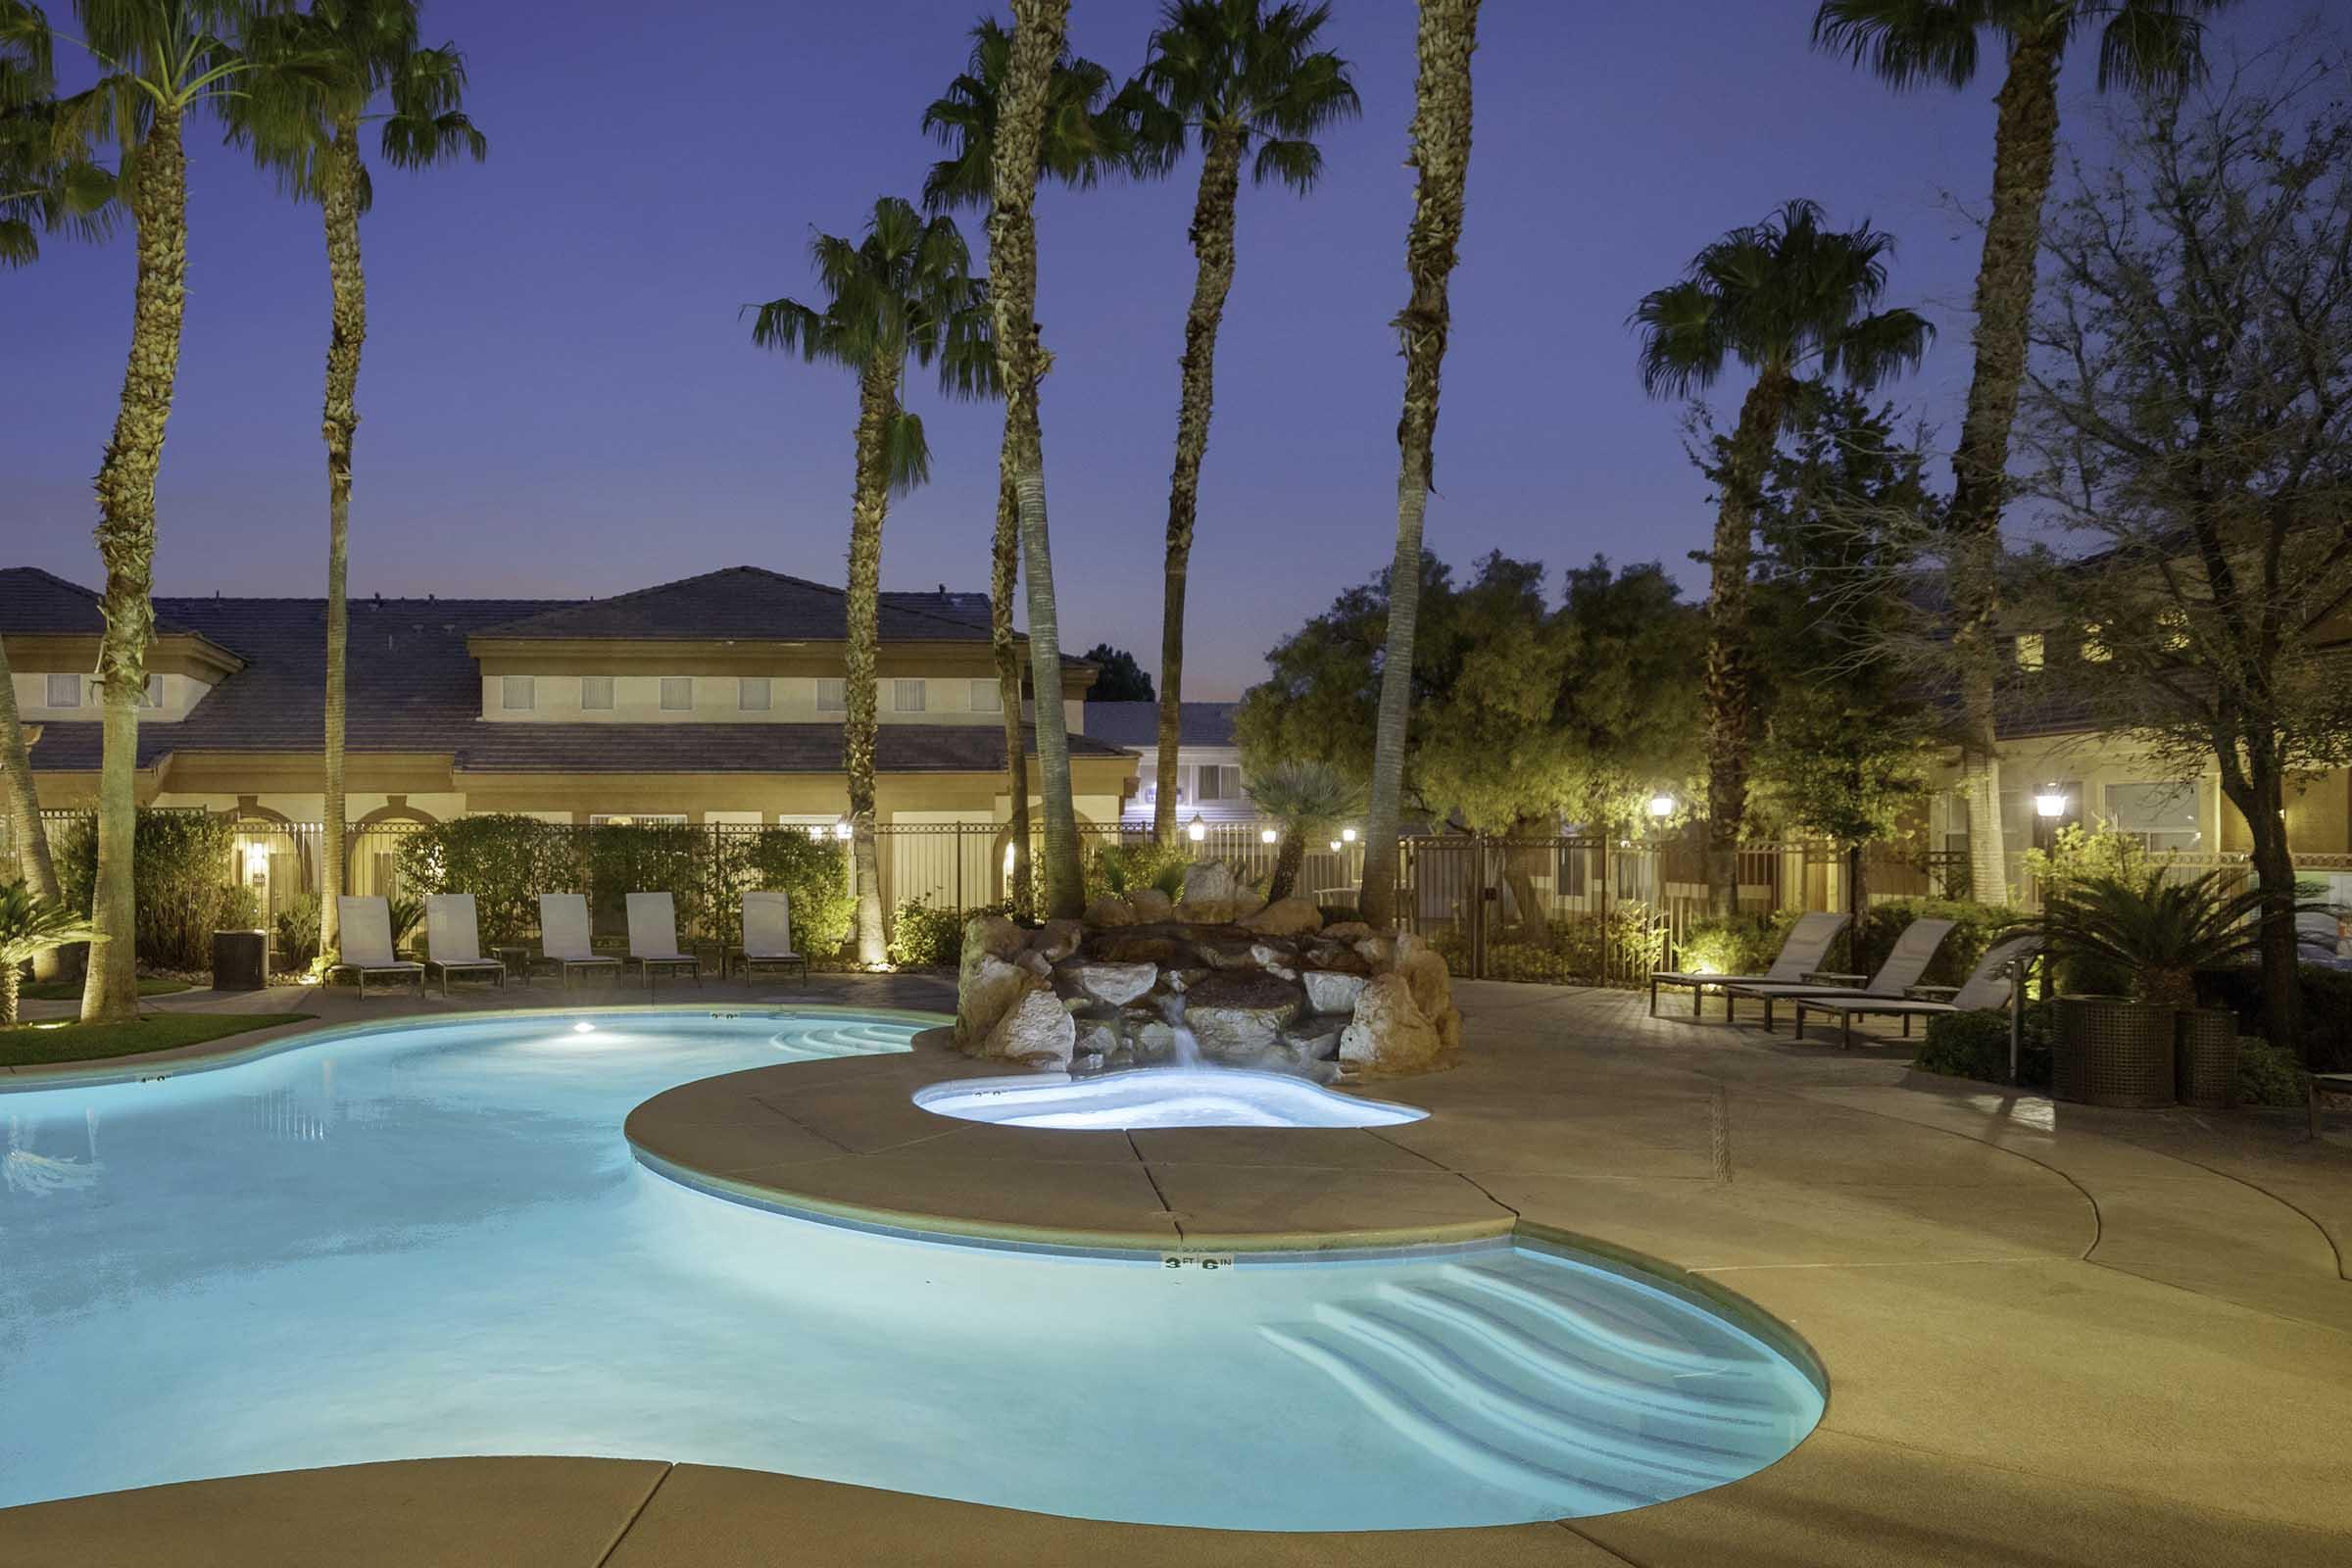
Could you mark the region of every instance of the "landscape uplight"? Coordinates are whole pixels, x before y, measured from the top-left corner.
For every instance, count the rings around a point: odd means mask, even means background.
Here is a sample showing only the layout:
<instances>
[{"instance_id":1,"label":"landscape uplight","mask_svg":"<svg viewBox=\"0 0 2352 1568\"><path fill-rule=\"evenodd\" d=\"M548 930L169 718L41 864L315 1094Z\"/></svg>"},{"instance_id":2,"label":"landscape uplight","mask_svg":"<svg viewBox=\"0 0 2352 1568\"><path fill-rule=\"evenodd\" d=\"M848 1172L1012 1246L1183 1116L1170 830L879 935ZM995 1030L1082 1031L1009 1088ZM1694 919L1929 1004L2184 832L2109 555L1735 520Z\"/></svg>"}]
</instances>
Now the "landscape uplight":
<instances>
[{"instance_id":1,"label":"landscape uplight","mask_svg":"<svg viewBox=\"0 0 2352 1568\"><path fill-rule=\"evenodd\" d=\"M1676 799L1671 793L1661 792L1652 796L1647 804L1648 814L1653 818L1661 819L1672 816L1677 807Z\"/></svg>"},{"instance_id":2,"label":"landscape uplight","mask_svg":"<svg viewBox=\"0 0 2352 1568\"><path fill-rule=\"evenodd\" d=\"M1187 827L1187 836L1194 843L1204 842L1206 835L1206 825L1200 815L1196 814Z\"/></svg>"}]
</instances>

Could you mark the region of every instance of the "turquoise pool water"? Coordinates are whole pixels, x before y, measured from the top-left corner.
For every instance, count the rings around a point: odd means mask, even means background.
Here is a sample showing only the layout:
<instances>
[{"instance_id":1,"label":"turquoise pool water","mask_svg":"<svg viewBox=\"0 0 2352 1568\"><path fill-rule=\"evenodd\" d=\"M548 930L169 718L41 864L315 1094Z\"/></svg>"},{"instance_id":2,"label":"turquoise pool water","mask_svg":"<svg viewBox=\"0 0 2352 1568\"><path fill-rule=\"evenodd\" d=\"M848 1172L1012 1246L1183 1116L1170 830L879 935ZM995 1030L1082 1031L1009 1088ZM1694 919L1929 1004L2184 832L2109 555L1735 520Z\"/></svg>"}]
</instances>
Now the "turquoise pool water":
<instances>
[{"instance_id":1,"label":"turquoise pool water","mask_svg":"<svg viewBox=\"0 0 2352 1568\"><path fill-rule=\"evenodd\" d=\"M1595 1265L1503 1247L1439 1255L1172 1269L1155 1260L1061 1257L881 1237L769 1213L683 1188L636 1163L619 1132L629 1108L675 1083L778 1060L903 1048L918 1024L877 1016L633 1011L492 1018L349 1034L229 1068L142 1082L0 1095L0 1505L251 1471L450 1454L571 1452L738 1465L1084 1517L1285 1530L1466 1526L1612 1511L1714 1486L1770 1463L1812 1429L1823 1401L1797 1368L1726 1320Z\"/></svg>"}]
</instances>

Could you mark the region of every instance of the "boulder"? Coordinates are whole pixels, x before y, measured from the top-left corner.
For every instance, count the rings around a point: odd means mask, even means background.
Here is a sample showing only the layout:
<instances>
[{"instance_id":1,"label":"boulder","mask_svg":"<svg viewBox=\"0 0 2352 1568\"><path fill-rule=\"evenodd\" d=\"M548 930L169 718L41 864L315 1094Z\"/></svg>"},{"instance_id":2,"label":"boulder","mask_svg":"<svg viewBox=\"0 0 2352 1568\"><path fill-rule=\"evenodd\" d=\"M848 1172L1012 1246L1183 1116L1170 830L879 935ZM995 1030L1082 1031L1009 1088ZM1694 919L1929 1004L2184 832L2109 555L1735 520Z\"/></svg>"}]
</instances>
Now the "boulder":
<instances>
[{"instance_id":1,"label":"boulder","mask_svg":"<svg viewBox=\"0 0 2352 1568\"><path fill-rule=\"evenodd\" d=\"M1359 920L1349 920L1335 923L1323 928L1323 934L1335 942L1352 944L1372 935L1372 927Z\"/></svg>"},{"instance_id":2,"label":"boulder","mask_svg":"<svg viewBox=\"0 0 2352 1568\"><path fill-rule=\"evenodd\" d=\"M1119 1034L1120 1044L1128 1057L1137 1065L1170 1061L1176 1054L1176 1037L1174 1027L1162 1018L1153 1017L1123 1019Z\"/></svg>"},{"instance_id":3,"label":"boulder","mask_svg":"<svg viewBox=\"0 0 2352 1568\"><path fill-rule=\"evenodd\" d=\"M1414 1004L1409 983L1401 975L1384 974L1373 977L1367 984L1352 1016L1341 1035L1338 1060L1367 1075L1396 1075L1430 1070L1446 1061L1446 1050L1439 1031Z\"/></svg>"},{"instance_id":4,"label":"boulder","mask_svg":"<svg viewBox=\"0 0 2352 1568\"><path fill-rule=\"evenodd\" d=\"M1158 979L1158 965L1148 961L1114 962L1077 960L1062 964L1057 972L1062 982L1093 1002L1117 1006L1136 1001L1149 993Z\"/></svg>"},{"instance_id":5,"label":"boulder","mask_svg":"<svg viewBox=\"0 0 2352 1568\"><path fill-rule=\"evenodd\" d=\"M1369 966L1371 973L1380 974L1388 972L1394 965L1397 941L1393 935L1376 934L1360 939L1354 943L1354 951Z\"/></svg>"},{"instance_id":6,"label":"boulder","mask_svg":"<svg viewBox=\"0 0 2352 1568\"><path fill-rule=\"evenodd\" d=\"M1045 988L1045 981L1027 969L986 952L980 952L975 962L967 961L959 985L955 1040L959 1048L970 1052L986 1041L1002 1017L1027 993Z\"/></svg>"},{"instance_id":7,"label":"boulder","mask_svg":"<svg viewBox=\"0 0 2352 1568\"><path fill-rule=\"evenodd\" d=\"M1176 966L1162 970L1163 980L1168 992L1182 996L1215 971L1203 966Z\"/></svg>"},{"instance_id":8,"label":"boulder","mask_svg":"<svg viewBox=\"0 0 2352 1568\"><path fill-rule=\"evenodd\" d=\"M1341 1038L1351 1019L1347 1016L1307 1016L1286 1029L1282 1038L1282 1051L1298 1065L1336 1058L1339 1052Z\"/></svg>"},{"instance_id":9,"label":"boulder","mask_svg":"<svg viewBox=\"0 0 2352 1568\"><path fill-rule=\"evenodd\" d=\"M1445 959L1421 939L1409 936L1399 940L1394 971L1405 978L1410 986L1415 1004L1424 1016L1434 1020L1451 1008L1450 980Z\"/></svg>"},{"instance_id":10,"label":"boulder","mask_svg":"<svg viewBox=\"0 0 2352 1568\"><path fill-rule=\"evenodd\" d=\"M1089 945L1090 956L1109 962L1149 962L1163 964L1183 960L1191 955L1186 944L1170 936L1122 933L1099 935Z\"/></svg>"},{"instance_id":11,"label":"boulder","mask_svg":"<svg viewBox=\"0 0 2352 1568\"><path fill-rule=\"evenodd\" d=\"M1185 1017L1204 1056L1221 1061L1244 1062L1256 1060L1277 1046L1284 1030L1298 1017L1304 998L1297 985L1259 971L1222 971L1205 978L1187 992Z\"/></svg>"},{"instance_id":12,"label":"boulder","mask_svg":"<svg viewBox=\"0 0 2352 1568\"><path fill-rule=\"evenodd\" d=\"M1300 975L1309 1011L1318 1014L1352 1014L1367 985L1368 977L1352 973L1308 969Z\"/></svg>"},{"instance_id":13,"label":"boulder","mask_svg":"<svg viewBox=\"0 0 2352 1568\"><path fill-rule=\"evenodd\" d=\"M1203 860L1187 866L1179 904L1196 905L1211 903L1230 905L1243 897L1248 887L1231 866L1220 860Z\"/></svg>"},{"instance_id":14,"label":"boulder","mask_svg":"<svg viewBox=\"0 0 2352 1568\"><path fill-rule=\"evenodd\" d=\"M1021 953L1014 960L1016 966L1042 979L1051 979L1054 967L1050 957L1043 952L1032 950Z\"/></svg>"},{"instance_id":15,"label":"boulder","mask_svg":"<svg viewBox=\"0 0 2352 1568\"><path fill-rule=\"evenodd\" d=\"M1193 944L1194 953L1200 960L1218 970L1254 970L1263 966L1257 955L1260 946L1236 933L1227 932L1205 936Z\"/></svg>"},{"instance_id":16,"label":"boulder","mask_svg":"<svg viewBox=\"0 0 2352 1568\"><path fill-rule=\"evenodd\" d=\"M1170 918L1174 903L1167 894L1155 888L1147 887L1130 890L1126 900L1139 923L1152 923Z\"/></svg>"},{"instance_id":17,"label":"boulder","mask_svg":"<svg viewBox=\"0 0 2352 1568\"><path fill-rule=\"evenodd\" d=\"M1130 925L1136 922L1137 917L1133 907L1125 899L1109 896L1095 901L1088 906L1084 917L1084 924L1090 927L1118 927Z\"/></svg>"},{"instance_id":18,"label":"boulder","mask_svg":"<svg viewBox=\"0 0 2352 1568\"><path fill-rule=\"evenodd\" d=\"M1030 941L1030 952L1043 956L1049 962L1057 961L1076 953L1085 935L1082 922L1068 919L1048 920Z\"/></svg>"},{"instance_id":19,"label":"boulder","mask_svg":"<svg viewBox=\"0 0 2352 1568\"><path fill-rule=\"evenodd\" d=\"M1073 1067L1083 1066L1088 1070L1101 1070L1110 1054L1119 1048L1120 1040L1115 1021L1082 1018L1074 1020Z\"/></svg>"},{"instance_id":20,"label":"boulder","mask_svg":"<svg viewBox=\"0 0 2352 1568\"><path fill-rule=\"evenodd\" d=\"M1195 925L1220 925L1228 923L1234 918L1235 906L1230 900L1188 900L1175 905L1172 917L1179 922Z\"/></svg>"},{"instance_id":21,"label":"boulder","mask_svg":"<svg viewBox=\"0 0 2352 1568\"><path fill-rule=\"evenodd\" d=\"M982 1054L1011 1061L1039 1070L1066 1070L1072 1061L1077 1036L1075 1019L1049 988L1041 987L1023 993L989 1033Z\"/></svg>"},{"instance_id":22,"label":"boulder","mask_svg":"<svg viewBox=\"0 0 2352 1568\"><path fill-rule=\"evenodd\" d=\"M1310 899L1292 897L1267 905L1241 922L1251 931L1280 936L1294 936L1315 932L1321 928L1321 915Z\"/></svg>"},{"instance_id":23,"label":"boulder","mask_svg":"<svg viewBox=\"0 0 2352 1568\"><path fill-rule=\"evenodd\" d=\"M1310 941L1301 948L1300 960L1312 968L1362 976L1371 973L1371 965L1350 947L1332 942Z\"/></svg>"}]
</instances>

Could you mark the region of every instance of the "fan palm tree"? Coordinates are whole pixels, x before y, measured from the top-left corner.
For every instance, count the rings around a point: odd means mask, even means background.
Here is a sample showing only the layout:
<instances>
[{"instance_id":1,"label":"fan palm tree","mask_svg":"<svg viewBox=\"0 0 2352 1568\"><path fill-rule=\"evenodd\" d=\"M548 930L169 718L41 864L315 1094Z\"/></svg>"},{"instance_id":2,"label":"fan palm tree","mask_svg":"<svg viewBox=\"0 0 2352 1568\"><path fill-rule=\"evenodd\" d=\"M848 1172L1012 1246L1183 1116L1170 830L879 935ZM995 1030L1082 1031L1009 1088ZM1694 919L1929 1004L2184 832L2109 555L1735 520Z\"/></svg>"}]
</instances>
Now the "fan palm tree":
<instances>
[{"instance_id":1,"label":"fan palm tree","mask_svg":"<svg viewBox=\"0 0 2352 1568\"><path fill-rule=\"evenodd\" d=\"M20 875L36 896L55 903L61 895L29 761L26 743L14 696L13 678L4 644L0 641L0 792L4 792L7 822ZM54 979L62 972L56 949L44 949L32 956L37 979Z\"/></svg>"},{"instance_id":2,"label":"fan palm tree","mask_svg":"<svg viewBox=\"0 0 2352 1568\"><path fill-rule=\"evenodd\" d=\"M2007 903L2007 871L1994 729L2001 516L2006 498L2009 446L2027 363L2042 212L2052 182L2060 118L2057 86L2066 53L2079 37L2098 32L2098 87L2144 90L2188 82L2203 74L2203 20L2235 0L1822 0L1813 24L1814 44L1871 71L1897 90L1933 83L1963 89L1976 78L1987 34L2005 57L2005 79L1998 95L1992 191L1976 286L1975 363L1954 463L1956 489L1947 516L1951 591L1956 616L1954 649L1963 684L1962 775L1968 809L1973 898L1983 903Z\"/></svg>"},{"instance_id":3,"label":"fan palm tree","mask_svg":"<svg viewBox=\"0 0 2352 1568\"><path fill-rule=\"evenodd\" d=\"M1085 892L1072 799L1067 728L1061 702L1061 667L1043 466L1039 386L1047 366L1035 315L1037 272L1035 195L1042 163L1054 63L1064 55L1069 0L1011 0L1013 21L991 160L990 302L999 377L1006 406L1004 443L1021 538L1044 827L1047 915L1073 919L1084 912Z\"/></svg>"},{"instance_id":4,"label":"fan palm tree","mask_svg":"<svg viewBox=\"0 0 2352 1568\"><path fill-rule=\"evenodd\" d=\"M877 726L879 572L883 527L891 497L910 491L928 478L928 451L921 419L902 404L906 366L936 367L941 390L952 397L983 396L994 386L985 283L971 274L969 252L952 218L925 218L902 198L879 199L860 241L820 233L811 240L810 257L825 296L817 307L781 297L757 308L754 343L847 368L858 375L859 393L847 590L846 714L844 748L857 880L857 945L859 963L876 968L888 962L875 838L874 752Z\"/></svg>"},{"instance_id":5,"label":"fan palm tree","mask_svg":"<svg viewBox=\"0 0 2352 1568\"><path fill-rule=\"evenodd\" d=\"M1749 588L1755 512L1779 437L1804 411L1811 382L1840 380L1864 392L1918 364L1935 334L1925 318L1908 309L1877 310L1886 288L1886 263L1894 239L1865 223L1849 231L1827 228L1820 206L1799 199L1760 223L1734 230L1699 252L1684 280L1645 296L1634 316L1642 332L1642 375L1649 395L1684 397L1712 385L1734 362L1754 372L1729 450L1713 542L1705 680L1708 773L1708 878L1716 914L1736 913L1738 849L1745 813L1751 749Z\"/></svg>"},{"instance_id":6,"label":"fan palm tree","mask_svg":"<svg viewBox=\"0 0 2352 1568\"><path fill-rule=\"evenodd\" d=\"M1406 366L1402 411L1397 430L1400 455L1396 550L1388 577L1390 601L1370 790L1359 909L1367 923L1383 928L1394 921L1402 778L1421 576L1423 519L1434 477L1434 446L1443 361L1450 325L1448 290L1462 228L1472 123L1472 63L1480 0L1420 0L1416 44L1418 65L1409 165L1417 170L1415 207L1407 237L1408 306L1395 320Z\"/></svg>"},{"instance_id":7,"label":"fan palm tree","mask_svg":"<svg viewBox=\"0 0 2352 1568\"><path fill-rule=\"evenodd\" d=\"M1335 825L1360 815L1364 807L1363 791L1329 764L1318 760L1292 760L1250 773L1250 795L1258 808L1281 824L1281 841L1267 895L1269 904L1293 895L1308 842L1327 836Z\"/></svg>"},{"instance_id":8,"label":"fan palm tree","mask_svg":"<svg viewBox=\"0 0 2352 1568\"><path fill-rule=\"evenodd\" d=\"M24 267L38 259L41 238L60 233L85 240L100 240L111 234L117 213L114 175L92 159L88 131L95 99L86 93L62 101L55 97L52 38L45 15L34 5L0 5L0 268Z\"/></svg>"},{"instance_id":9,"label":"fan palm tree","mask_svg":"<svg viewBox=\"0 0 2352 1568\"><path fill-rule=\"evenodd\" d=\"M1316 45L1330 7L1250 0L1168 0L1140 76L1139 158L1151 172L1171 172L1189 143L1198 140L1202 160L1189 238L1198 264L1181 357L1177 435L1166 529L1154 834L1162 843L1173 844L1178 824L1177 779L1185 610L1189 560L1197 519L1199 483L1212 417L1215 346L1236 269L1236 211L1245 160L1254 184L1277 179L1301 195L1313 189L1323 167L1314 134L1360 111L1346 60Z\"/></svg>"},{"instance_id":10,"label":"fan palm tree","mask_svg":"<svg viewBox=\"0 0 2352 1568\"><path fill-rule=\"evenodd\" d=\"M86 1021L125 1019L136 1013L133 880L134 783L139 710L146 685L145 657L154 624L151 593L156 522L155 489L175 383L186 285L186 166L183 134L189 117L218 110L232 85L255 70L237 44L259 8L249 0L74 0L79 42L103 73L87 99L92 133L116 143L136 254L131 342L117 420L94 483L101 515L95 538L106 573L98 671L103 709L93 921L97 948L86 979L81 1013Z\"/></svg>"},{"instance_id":11,"label":"fan palm tree","mask_svg":"<svg viewBox=\"0 0 2352 1568\"><path fill-rule=\"evenodd\" d=\"M967 68L923 113L923 127L949 150L926 176L922 197L927 211L986 207L991 199L995 141L1012 37L995 18L986 16L973 27ZM1008 877L1017 913L1028 914L1031 883L1028 765L1022 712L1024 678L1012 622L1020 547L1018 508L1008 423L1000 459L1000 484L992 552L991 637L1001 691L1010 807L1009 839L1014 858ZM1040 152L1041 172L1072 188L1091 188L1106 173L1125 169L1130 142L1126 115L1110 102L1110 73L1064 51L1051 66Z\"/></svg>"},{"instance_id":12,"label":"fan palm tree","mask_svg":"<svg viewBox=\"0 0 2352 1568\"><path fill-rule=\"evenodd\" d=\"M395 168L418 169L467 153L477 162L487 156L487 142L459 106L466 80L463 58L453 47L425 48L419 42L417 0L314 0L309 11L272 13L251 28L247 53L273 68L256 76L256 90L231 102L231 128L289 195L318 204L322 218L331 299L322 425L330 488L323 709L324 792L320 850L321 951L339 948L339 899L345 875L345 710L348 616L346 586L353 444L357 425L356 389L367 326L367 302L359 223L373 194L360 131L364 121L380 119L379 155Z\"/></svg>"},{"instance_id":13,"label":"fan palm tree","mask_svg":"<svg viewBox=\"0 0 2352 1568\"><path fill-rule=\"evenodd\" d=\"M0 1028L17 1022L22 970L27 961L71 944L91 940L95 933L86 919L55 899L36 892L23 879L0 884Z\"/></svg>"}]
</instances>

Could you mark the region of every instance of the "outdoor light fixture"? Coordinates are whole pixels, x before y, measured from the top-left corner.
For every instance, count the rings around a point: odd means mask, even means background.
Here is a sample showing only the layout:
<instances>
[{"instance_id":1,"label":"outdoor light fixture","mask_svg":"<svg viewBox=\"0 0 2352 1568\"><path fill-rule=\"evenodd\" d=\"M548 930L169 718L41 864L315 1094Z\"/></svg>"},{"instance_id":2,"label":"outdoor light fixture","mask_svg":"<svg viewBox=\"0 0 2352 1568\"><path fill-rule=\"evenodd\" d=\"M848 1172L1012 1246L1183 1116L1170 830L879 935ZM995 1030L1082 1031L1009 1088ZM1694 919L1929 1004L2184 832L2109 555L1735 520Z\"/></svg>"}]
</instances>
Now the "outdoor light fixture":
<instances>
[{"instance_id":1,"label":"outdoor light fixture","mask_svg":"<svg viewBox=\"0 0 2352 1568\"><path fill-rule=\"evenodd\" d=\"M2046 787L2034 798L2037 815L2047 820L2065 816L2067 808L2067 797L2056 785Z\"/></svg>"},{"instance_id":2,"label":"outdoor light fixture","mask_svg":"<svg viewBox=\"0 0 2352 1568\"><path fill-rule=\"evenodd\" d=\"M1276 829L1269 827L1261 830L1260 837L1261 844L1272 845L1277 843L1280 835Z\"/></svg>"},{"instance_id":3,"label":"outdoor light fixture","mask_svg":"<svg viewBox=\"0 0 2352 1568\"><path fill-rule=\"evenodd\" d=\"M854 824L849 816L845 815L835 821L832 831L835 839L846 842L852 838L854 833Z\"/></svg>"},{"instance_id":4,"label":"outdoor light fixture","mask_svg":"<svg viewBox=\"0 0 2352 1568\"><path fill-rule=\"evenodd\" d=\"M813 841L821 843L827 835L825 827L821 824L809 824L807 830L808 837Z\"/></svg>"},{"instance_id":5,"label":"outdoor light fixture","mask_svg":"<svg viewBox=\"0 0 2352 1568\"><path fill-rule=\"evenodd\" d=\"M1661 792L1652 796L1647 803L1648 814L1653 818L1662 819L1673 815L1677 805L1675 797L1669 793Z\"/></svg>"},{"instance_id":6,"label":"outdoor light fixture","mask_svg":"<svg viewBox=\"0 0 2352 1568\"><path fill-rule=\"evenodd\" d=\"M1206 825L1200 815L1196 814L1187 827L1187 836L1193 843L1204 842L1206 835Z\"/></svg>"},{"instance_id":7,"label":"outdoor light fixture","mask_svg":"<svg viewBox=\"0 0 2352 1568\"><path fill-rule=\"evenodd\" d=\"M1343 828L1341 835L1343 842L1350 844L1356 842L1358 835L1357 831L1353 826Z\"/></svg>"},{"instance_id":8,"label":"outdoor light fixture","mask_svg":"<svg viewBox=\"0 0 2352 1568\"><path fill-rule=\"evenodd\" d=\"M1343 847L1342 841L1338 839L1330 840L1329 849L1335 854L1341 851Z\"/></svg>"}]
</instances>

